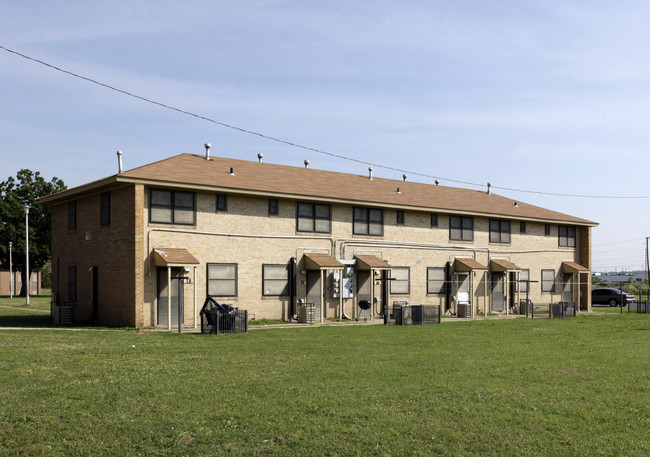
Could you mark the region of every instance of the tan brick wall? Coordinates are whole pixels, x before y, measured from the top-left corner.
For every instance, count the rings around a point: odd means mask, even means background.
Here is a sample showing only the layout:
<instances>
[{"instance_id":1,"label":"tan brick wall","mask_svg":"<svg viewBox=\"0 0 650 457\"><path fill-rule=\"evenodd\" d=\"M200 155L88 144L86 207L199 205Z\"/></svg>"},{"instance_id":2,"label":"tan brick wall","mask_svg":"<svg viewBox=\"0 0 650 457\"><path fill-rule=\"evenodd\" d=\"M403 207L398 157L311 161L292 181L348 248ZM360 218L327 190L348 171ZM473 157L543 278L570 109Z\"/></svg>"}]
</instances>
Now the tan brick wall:
<instances>
[{"instance_id":1,"label":"tan brick wall","mask_svg":"<svg viewBox=\"0 0 650 457\"><path fill-rule=\"evenodd\" d=\"M362 236L352 234L352 207L348 205L332 205L332 231L328 234L296 232L296 201L280 199L279 216L268 217L268 201L267 197L228 195L228 213L216 212L216 193L197 192L196 226L149 223L149 188L142 185L131 185L111 190L111 226L101 226L99 221L100 193L77 199L77 230L68 230L68 205L66 201L52 207L53 233L53 284L61 302L67 302L68 265L77 266L77 299L74 319L87 320L92 317L92 266L97 266L99 274L99 319L110 324L144 327L157 325L157 277L151 254L153 248L164 247L186 248L200 263L187 265L192 282L184 285L184 320L186 325L198 324L198 314L207 293L207 263L236 263L238 276L236 297L215 297L220 301L248 310L259 318L289 318L289 297L267 297L262 295L262 264L287 264L292 257L297 259L297 298L305 298L306 290L303 255L307 252L325 252L339 259L353 259L356 254L371 254L386 260L392 265L410 267L410 290L408 295L391 295L389 301L407 301L413 304L443 304L444 296L426 294L427 267L441 267L459 257L469 257L489 267L491 259L505 259L530 272L530 298L536 303L547 303L560 300L560 292L541 293L541 269L553 269L560 282L562 261L572 261L591 267L590 228L578 228L577 233L577 249L558 247L558 227L553 223L550 237L544 235L544 223L527 221L525 234L519 233L519 221L512 221L511 244L489 243L489 218L474 217L474 240L470 242L449 241L449 215L438 214L438 228L430 228L430 212L405 211L405 226L396 225L396 209L384 210L384 235L380 237ZM471 274L473 286L471 292L473 311L491 311L491 272L476 271ZM327 291L325 317L336 317L340 300ZM355 299L346 299L345 304L346 313L352 316ZM577 287L583 295L588 294L588 284ZM325 290L329 285L330 271L326 276ZM374 293L379 296L380 286L377 282ZM580 275L584 281L590 275Z\"/></svg>"},{"instance_id":2,"label":"tan brick wall","mask_svg":"<svg viewBox=\"0 0 650 457\"><path fill-rule=\"evenodd\" d=\"M68 266L76 266L77 278L77 298L74 308L74 319L79 320L92 320L93 305L92 300L92 267L98 267L98 316L100 321L114 325L136 325L134 317L135 300L134 251L134 228L135 220L133 186L110 190L110 225L102 226L100 222L100 193L82 197L76 200L77 225L75 230L68 230L68 201L52 206L52 273L53 291L57 293L59 302L68 302Z\"/></svg>"},{"instance_id":3,"label":"tan brick wall","mask_svg":"<svg viewBox=\"0 0 650 457\"><path fill-rule=\"evenodd\" d=\"M194 322L193 309L200 309L206 294L206 263L236 263L238 267L237 297L216 297L220 301L229 303L256 314L257 318L287 318L288 298L266 297L262 296L262 264L286 264L292 256L298 259L297 298L305 298L305 267L301 256L306 252L328 252L338 258L353 259L355 254L372 254L387 260L394 266L410 267L410 293L406 295L392 295L389 300L404 300L410 303L441 304L444 297L426 294L426 267L441 267L459 257L471 257L488 267L490 258L506 259L524 269L529 269L531 281L530 298L537 303L547 303L560 300L560 293L541 293L541 269L553 269L560 282L562 261L580 261L577 249L558 247L557 225L553 224L550 236L544 236L544 223L527 222L525 234L519 234L519 221L512 221L511 244L489 243L489 218L474 218L474 242L449 241L449 216L439 214L438 228L430 228L430 213L406 211L405 226L396 225L396 211L388 208L384 213L384 237L357 236L352 234L352 206L332 205L332 234L300 233L296 231L296 203L292 200L280 200L280 216L268 217L268 198L228 195L228 213L215 212L216 198L214 193L199 193L197 199L197 226L149 224L147 210L142 214L147 241L146 253L155 247L184 247L200 261L199 266L190 265L192 277L196 273L195 283L185 285L185 323ZM474 311L490 311L490 272L477 271L472 274ZM151 276L147 270L144 275L144 325L154 325L156 313L156 274L153 266ZM335 317L340 301L328 294L325 317ZM355 300L349 299L344 302L349 316ZM584 232L578 231L578 243L584 243ZM412 245L394 246L389 244L397 241ZM336 240L336 252L331 252L332 240ZM281 234L285 239L264 238ZM375 285L377 295L380 287Z\"/></svg>"}]
</instances>

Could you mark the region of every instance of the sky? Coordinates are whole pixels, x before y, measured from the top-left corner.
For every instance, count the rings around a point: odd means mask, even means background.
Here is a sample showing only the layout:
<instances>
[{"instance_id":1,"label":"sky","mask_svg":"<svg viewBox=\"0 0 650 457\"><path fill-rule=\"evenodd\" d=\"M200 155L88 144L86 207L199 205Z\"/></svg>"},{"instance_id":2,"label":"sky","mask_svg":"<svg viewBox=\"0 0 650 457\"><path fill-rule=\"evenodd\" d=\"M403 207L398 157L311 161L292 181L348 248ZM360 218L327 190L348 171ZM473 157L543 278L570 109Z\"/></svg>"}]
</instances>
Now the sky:
<instances>
[{"instance_id":1,"label":"sky","mask_svg":"<svg viewBox=\"0 0 650 457\"><path fill-rule=\"evenodd\" d=\"M25 168L40 172L45 178L60 177L70 188L117 173L116 150L122 150L125 170L183 153L204 154L204 142L212 143L211 154L254 161L263 152L265 162L301 166L306 158L314 168L367 175L368 161L389 168L374 167L374 175L400 180L404 169L413 180L477 189L492 183L494 193L600 223L593 231L593 271L644 270L646 237L650 235L650 172L648 153L650 142L650 2L577 1L381 0L356 1L148 0L76 1L0 0L0 46L132 94L216 121L212 122L137 99L0 49L0 181ZM229 128L224 124L354 160L346 160Z\"/></svg>"}]
</instances>

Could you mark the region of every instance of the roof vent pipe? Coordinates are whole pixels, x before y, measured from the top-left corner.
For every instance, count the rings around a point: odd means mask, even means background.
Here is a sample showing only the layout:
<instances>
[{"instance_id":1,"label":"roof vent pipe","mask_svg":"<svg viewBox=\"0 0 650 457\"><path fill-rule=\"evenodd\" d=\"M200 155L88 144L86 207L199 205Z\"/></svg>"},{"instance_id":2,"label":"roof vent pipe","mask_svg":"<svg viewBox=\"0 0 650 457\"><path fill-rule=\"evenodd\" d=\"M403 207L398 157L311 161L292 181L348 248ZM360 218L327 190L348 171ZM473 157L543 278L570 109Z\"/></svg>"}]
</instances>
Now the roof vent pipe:
<instances>
[{"instance_id":1,"label":"roof vent pipe","mask_svg":"<svg viewBox=\"0 0 650 457\"><path fill-rule=\"evenodd\" d=\"M233 167L230 167L230 172L228 173L232 176L236 176L235 175Z\"/></svg>"},{"instance_id":2,"label":"roof vent pipe","mask_svg":"<svg viewBox=\"0 0 650 457\"><path fill-rule=\"evenodd\" d=\"M373 178L372 171L373 173L373 168L371 167L368 168L369 174L369 180L372 180Z\"/></svg>"},{"instance_id":3,"label":"roof vent pipe","mask_svg":"<svg viewBox=\"0 0 650 457\"><path fill-rule=\"evenodd\" d=\"M401 193L399 186L396 191L398 194L402 194Z\"/></svg>"},{"instance_id":4,"label":"roof vent pipe","mask_svg":"<svg viewBox=\"0 0 650 457\"><path fill-rule=\"evenodd\" d=\"M257 155L259 163L262 163L263 159L263 155L262 153L258 153Z\"/></svg>"},{"instance_id":5,"label":"roof vent pipe","mask_svg":"<svg viewBox=\"0 0 650 457\"><path fill-rule=\"evenodd\" d=\"M306 169L309 168L310 161L308 160L304 160L304 165Z\"/></svg>"},{"instance_id":6,"label":"roof vent pipe","mask_svg":"<svg viewBox=\"0 0 650 457\"><path fill-rule=\"evenodd\" d=\"M407 180L407 174L403 174L402 177L404 182L405 181Z\"/></svg>"},{"instance_id":7,"label":"roof vent pipe","mask_svg":"<svg viewBox=\"0 0 650 457\"><path fill-rule=\"evenodd\" d=\"M435 182L436 187L438 184L439 186L440 181L436 179Z\"/></svg>"},{"instance_id":8,"label":"roof vent pipe","mask_svg":"<svg viewBox=\"0 0 650 457\"><path fill-rule=\"evenodd\" d=\"M205 143L206 154L205 157L206 160L210 160L210 147L211 147L210 143Z\"/></svg>"},{"instance_id":9,"label":"roof vent pipe","mask_svg":"<svg viewBox=\"0 0 650 457\"><path fill-rule=\"evenodd\" d=\"M116 152L118 159L118 173L122 173L123 172L122 155L122 151L117 150L119 151Z\"/></svg>"},{"instance_id":10,"label":"roof vent pipe","mask_svg":"<svg viewBox=\"0 0 650 457\"><path fill-rule=\"evenodd\" d=\"M491 195L491 189L490 191L492 184L488 182L487 185L487 194L490 195Z\"/></svg>"}]
</instances>

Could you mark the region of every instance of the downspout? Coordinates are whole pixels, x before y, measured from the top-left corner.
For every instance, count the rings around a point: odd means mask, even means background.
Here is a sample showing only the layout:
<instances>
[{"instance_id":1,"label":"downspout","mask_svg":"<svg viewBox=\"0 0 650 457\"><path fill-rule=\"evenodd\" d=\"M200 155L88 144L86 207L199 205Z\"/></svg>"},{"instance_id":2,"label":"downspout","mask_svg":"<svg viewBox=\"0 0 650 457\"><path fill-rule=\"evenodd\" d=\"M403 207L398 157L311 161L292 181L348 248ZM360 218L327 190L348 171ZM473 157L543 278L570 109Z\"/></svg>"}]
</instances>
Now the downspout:
<instances>
[{"instance_id":1,"label":"downspout","mask_svg":"<svg viewBox=\"0 0 650 457\"><path fill-rule=\"evenodd\" d=\"M290 298L288 318L289 322L293 319L296 314L296 285L297 277L296 273L297 261L296 257L291 257L289 265L290 289Z\"/></svg>"},{"instance_id":2,"label":"downspout","mask_svg":"<svg viewBox=\"0 0 650 457\"><path fill-rule=\"evenodd\" d=\"M442 311L446 312L451 309L451 292L452 286L451 267L452 263L448 261L445 265L445 305L445 309Z\"/></svg>"},{"instance_id":3,"label":"downspout","mask_svg":"<svg viewBox=\"0 0 650 457\"><path fill-rule=\"evenodd\" d=\"M193 284L193 320L194 328L196 329L198 324L197 323L197 295L196 276L196 272L197 268L195 265L193 268L193 280L192 278Z\"/></svg>"}]
</instances>

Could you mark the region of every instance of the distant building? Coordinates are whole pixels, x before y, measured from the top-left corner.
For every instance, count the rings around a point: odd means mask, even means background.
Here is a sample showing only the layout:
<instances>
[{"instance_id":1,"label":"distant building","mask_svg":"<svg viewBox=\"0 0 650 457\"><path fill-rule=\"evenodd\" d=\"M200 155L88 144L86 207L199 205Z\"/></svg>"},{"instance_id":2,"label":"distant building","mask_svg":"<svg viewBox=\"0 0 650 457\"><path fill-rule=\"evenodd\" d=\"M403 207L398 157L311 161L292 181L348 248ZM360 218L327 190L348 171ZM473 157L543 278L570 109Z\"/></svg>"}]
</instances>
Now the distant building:
<instances>
[{"instance_id":1,"label":"distant building","mask_svg":"<svg viewBox=\"0 0 650 457\"><path fill-rule=\"evenodd\" d=\"M12 276L8 265L4 265L0 264L0 296L11 296L11 286L12 282L11 277ZM31 273L31 283L30 294L39 295L41 294L41 274L40 270L33 270ZM13 269L13 286L14 284L13 295L17 295L20 293L22 286L22 276L20 272Z\"/></svg>"},{"instance_id":2,"label":"distant building","mask_svg":"<svg viewBox=\"0 0 650 457\"><path fill-rule=\"evenodd\" d=\"M301 315L307 305L313 305L317 320L343 317L360 320L381 318L386 303L439 304L445 313L512 313L526 296L536 303L576 302L583 311L591 308L591 229L596 223L486 192L377 177L305 168L190 154L182 154L42 198L40 202L52 206L52 285L57 301L73 305L74 320L141 327L177 325L179 317L185 326L197 326L199 311L207 294L262 318L292 320Z\"/></svg>"},{"instance_id":3,"label":"distant building","mask_svg":"<svg viewBox=\"0 0 650 457\"><path fill-rule=\"evenodd\" d=\"M646 280L647 275L646 272L631 272L629 273L593 273L593 277L598 279L602 281L615 282L621 282L642 281Z\"/></svg>"}]
</instances>

